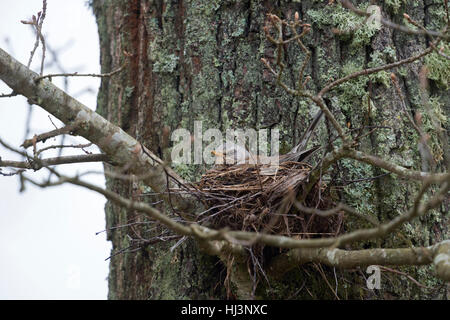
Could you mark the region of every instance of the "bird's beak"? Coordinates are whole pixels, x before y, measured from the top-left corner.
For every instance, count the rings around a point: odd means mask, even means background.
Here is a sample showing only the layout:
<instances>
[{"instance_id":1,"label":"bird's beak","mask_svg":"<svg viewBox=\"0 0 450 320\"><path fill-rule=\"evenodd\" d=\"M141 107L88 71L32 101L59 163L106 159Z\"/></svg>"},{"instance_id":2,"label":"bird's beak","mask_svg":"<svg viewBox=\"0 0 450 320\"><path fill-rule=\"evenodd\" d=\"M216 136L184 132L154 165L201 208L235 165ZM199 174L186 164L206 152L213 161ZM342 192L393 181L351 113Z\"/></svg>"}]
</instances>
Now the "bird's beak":
<instances>
[{"instance_id":1,"label":"bird's beak","mask_svg":"<svg viewBox=\"0 0 450 320\"><path fill-rule=\"evenodd\" d=\"M224 155L223 153L215 151L214 149L212 152L211 150L211 154L217 157L223 157Z\"/></svg>"}]
</instances>

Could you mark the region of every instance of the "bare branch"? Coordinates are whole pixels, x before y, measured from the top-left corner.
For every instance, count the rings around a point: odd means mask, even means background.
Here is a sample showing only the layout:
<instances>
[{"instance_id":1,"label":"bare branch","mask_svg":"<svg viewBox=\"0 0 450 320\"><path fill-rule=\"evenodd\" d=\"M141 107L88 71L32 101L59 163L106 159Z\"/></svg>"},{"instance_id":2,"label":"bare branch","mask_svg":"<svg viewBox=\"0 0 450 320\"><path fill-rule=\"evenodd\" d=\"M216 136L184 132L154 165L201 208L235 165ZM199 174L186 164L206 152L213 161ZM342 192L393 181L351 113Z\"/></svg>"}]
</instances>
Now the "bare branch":
<instances>
[{"instance_id":1,"label":"bare branch","mask_svg":"<svg viewBox=\"0 0 450 320\"><path fill-rule=\"evenodd\" d=\"M421 200L432 181L425 183L415 200L414 206L406 213L389 222L372 229L360 230L334 238L310 239L297 240L287 237L240 231L214 230L195 224L187 226L181 224L145 203L127 199L113 192L80 180L76 177L72 178L57 174L59 181L53 182L38 183L24 176L23 179L41 187L56 186L67 182L90 189L104 195L105 197L121 206L143 212L151 218L160 222L175 232L180 235L195 237L203 248L211 254L223 254L223 250L231 250L237 253L241 252L240 241L249 244L259 243L282 248L302 248L301 252L309 252L308 257L314 252L313 259L320 259L327 258L328 263L345 267L353 266L356 262L360 265L365 263L374 264L373 257L380 257L376 259L386 259L386 254L391 252L384 249L370 249L375 251L365 250L362 255L372 257L361 262L361 251L351 255L346 255L345 251L337 251L332 248L325 251L317 251L317 249L331 246L335 247L359 240L366 240L386 235L405 222L418 216L439 205L443 200L449 189L450 181L445 181L440 189L431 200L422 205ZM443 252L439 251L439 255L434 259L434 263L439 267L439 276L446 276L448 272L448 249ZM388 255L390 260L380 261L389 264L400 263L397 261L410 261L412 256L405 251L401 251L402 254L394 254ZM304 248L316 248L309 251ZM430 263L431 259L422 263ZM227 243L231 243L231 248Z\"/></svg>"},{"instance_id":2,"label":"bare branch","mask_svg":"<svg viewBox=\"0 0 450 320\"><path fill-rule=\"evenodd\" d=\"M414 206L407 212L386 223L382 224L375 228L358 230L333 238L307 239L298 240L286 237L264 234L259 234L255 235L249 232L237 231L231 231L227 233L232 237L239 240L252 241L255 243L262 243L271 246L283 248L303 248L338 247L358 241L368 240L377 238L381 238L392 232L403 224L415 218L424 214L430 210L439 206L446 196L449 189L450 181L450 174L446 174L442 187L435 194L433 198L423 205L419 203L432 181L425 183L416 199ZM221 236L216 232L208 231L210 240Z\"/></svg>"},{"instance_id":3,"label":"bare branch","mask_svg":"<svg viewBox=\"0 0 450 320\"><path fill-rule=\"evenodd\" d=\"M268 269L271 276L278 278L290 270L302 264L314 262L324 264L330 266L347 269L372 265L392 265L396 266L409 265L425 265L433 263L436 268L436 272L438 277L446 281L450 280L450 241L447 240L428 247L408 248L384 249L348 250L319 248L315 249L307 248L290 250L288 253L281 255L274 259Z\"/></svg>"},{"instance_id":4,"label":"bare branch","mask_svg":"<svg viewBox=\"0 0 450 320\"><path fill-rule=\"evenodd\" d=\"M13 91L11 93L7 94L0 94L0 98L13 97L18 95L19 94Z\"/></svg>"},{"instance_id":5,"label":"bare branch","mask_svg":"<svg viewBox=\"0 0 450 320\"><path fill-rule=\"evenodd\" d=\"M55 165L68 164L78 163L97 162L108 162L108 157L104 154L90 154L86 155L64 156L59 157L43 159L39 159L31 158L27 161L16 161L0 160L0 167L11 167L25 169L29 169L38 170L42 168Z\"/></svg>"},{"instance_id":6,"label":"bare branch","mask_svg":"<svg viewBox=\"0 0 450 320\"><path fill-rule=\"evenodd\" d=\"M339 203L336 207L326 210L320 210L316 208L304 207L299 201L295 201L294 206L302 212L309 214L315 214L322 217L327 217L345 212L365 220L374 225L378 226L379 222L373 217L366 215L360 213L353 208L343 203Z\"/></svg>"},{"instance_id":7,"label":"bare branch","mask_svg":"<svg viewBox=\"0 0 450 320\"><path fill-rule=\"evenodd\" d=\"M111 191L83 181L77 178L71 178L58 174L59 181L55 182L49 182L39 183L25 176L24 175L24 180L28 181L36 186L43 187L57 186L65 183L69 183L80 186L104 195L107 199L112 201L123 207L136 210L145 213L149 218L157 220L175 232L180 235L192 235L193 233L192 229L175 221L155 208L152 207L143 202L137 202L123 197Z\"/></svg>"},{"instance_id":8,"label":"bare branch","mask_svg":"<svg viewBox=\"0 0 450 320\"><path fill-rule=\"evenodd\" d=\"M322 97L323 95L337 86L345 82L363 75L368 75L385 70L391 69L406 64L411 63L429 54L434 50L431 46L420 53L416 55L396 62L389 64L367 69L361 70L348 75L342 78L338 79L327 85L318 93L318 97Z\"/></svg>"},{"instance_id":9,"label":"bare branch","mask_svg":"<svg viewBox=\"0 0 450 320\"><path fill-rule=\"evenodd\" d=\"M445 54L443 48L445 47L441 47L441 49L439 49L432 43L430 43L430 46L434 49L437 54L443 57L448 60L450 60L450 56L449 56Z\"/></svg>"},{"instance_id":10,"label":"bare branch","mask_svg":"<svg viewBox=\"0 0 450 320\"><path fill-rule=\"evenodd\" d=\"M446 281L450 281L450 240L449 240L442 242L442 245L438 247L437 253L434 258L433 262L436 267L436 271L439 278L443 279Z\"/></svg>"},{"instance_id":11,"label":"bare branch","mask_svg":"<svg viewBox=\"0 0 450 320\"><path fill-rule=\"evenodd\" d=\"M46 48L45 40L42 34L42 27L46 14L47 5L47 1L43 0L43 6L42 11L38 12L37 17L33 15L32 20L30 21L26 21L22 20L21 22L24 24L28 24L34 27L36 34L36 40L33 48L30 54L30 57L27 66L29 68L31 64L35 52L39 45L40 40L43 48L42 51L40 74L41 75L43 74L44 62L45 58Z\"/></svg>"},{"instance_id":12,"label":"bare branch","mask_svg":"<svg viewBox=\"0 0 450 320\"><path fill-rule=\"evenodd\" d=\"M111 72L102 74L89 73L85 74L80 73L76 72L72 73L49 74L37 77L35 80L37 82L43 79L48 78L50 79L54 77L69 77L73 76L80 77L98 77L102 78L106 77L110 77L117 74L123 70L126 64L124 64L119 68Z\"/></svg>"},{"instance_id":13,"label":"bare branch","mask_svg":"<svg viewBox=\"0 0 450 320\"><path fill-rule=\"evenodd\" d=\"M78 127L79 127L80 123L69 123L69 124L61 128L37 135L36 135L32 138L24 141L21 146L25 148L27 148L34 145L38 142L43 141L44 143L47 139L63 134L70 134L75 132Z\"/></svg>"},{"instance_id":14,"label":"bare branch","mask_svg":"<svg viewBox=\"0 0 450 320\"><path fill-rule=\"evenodd\" d=\"M163 194L168 189L183 181L171 168L165 168L163 161L143 146L120 128L114 125L58 88L49 81L44 79L36 83L35 79L39 76L27 68L0 48L0 78L9 86L18 93L30 99L54 116L66 124L73 123L79 123L77 133L98 146L113 162L120 166L124 166L132 162L130 169L134 174L141 175L152 171L156 174L144 181L154 190ZM187 214L195 209L189 195L173 194L171 199L174 206Z\"/></svg>"},{"instance_id":15,"label":"bare branch","mask_svg":"<svg viewBox=\"0 0 450 320\"><path fill-rule=\"evenodd\" d=\"M86 144L80 144L74 145L76 144L66 145L53 145L37 150L36 155L38 155L43 152L51 149L55 149L72 148L76 148L81 149L87 154L91 154L91 153L83 149L92 146L92 143L88 143Z\"/></svg>"},{"instance_id":16,"label":"bare branch","mask_svg":"<svg viewBox=\"0 0 450 320\"><path fill-rule=\"evenodd\" d=\"M375 156L364 153L360 151L352 150L351 149L346 151L345 155L350 158L381 168L405 178L422 181L429 179L433 179L437 180L446 179L448 175L444 173L442 174L439 173L433 174L427 172L417 171L410 169L404 167L384 160Z\"/></svg>"}]
</instances>

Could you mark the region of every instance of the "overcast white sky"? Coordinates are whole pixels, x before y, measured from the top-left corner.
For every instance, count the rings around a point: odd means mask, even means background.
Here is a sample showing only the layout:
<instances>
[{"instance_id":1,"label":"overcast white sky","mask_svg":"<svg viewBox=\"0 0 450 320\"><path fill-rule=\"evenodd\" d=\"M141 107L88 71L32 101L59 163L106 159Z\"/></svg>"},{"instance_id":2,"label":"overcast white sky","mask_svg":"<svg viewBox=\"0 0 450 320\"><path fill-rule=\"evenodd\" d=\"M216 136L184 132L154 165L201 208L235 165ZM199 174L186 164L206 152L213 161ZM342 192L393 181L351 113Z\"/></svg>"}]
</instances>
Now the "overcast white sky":
<instances>
[{"instance_id":1,"label":"overcast white sky","mask_svg":"<svg viewBox=\"0 0 450 320\"><path fill-rule=\"evenodd\" d=\"M101 195L70 185L48 189L39 189L28 185L25 192L19 193L19 182L17 177L0 177L0 299L107 299L107 279L109 262L104 260L109 256L111 246L104 234L94 235L105 228L104 211L105 200ZM97 27L91 9L87 7L85 0L48 0L48 7L43 29L46 41L51 49L61 49L58 59L67 72L99 72L99 53ZM19 20L26 20L42 9L42 0L0 0L0 47L26 65L35 40L31 27L21 24ZM0 98L0 137L11 145L18 146L23 142L28 105L23 97ZM69 81L69 94L76 95L77 99L92 109L96 108L96 95L100 81L95 78L73 78ZM29 138L33 135L54 129L47 113L35 106L32 113ZM64 165L63 174L69 174L91 170L102 170L102 164L81 165ZM0 146L0 156L4 159L20 159ZM39 47L32 64L32 69L37 71L39 67L41 47ZM28 173L32 178L43 179L48 174L42 171ZM91 177L89 181L104 185L104 178L100 175ZM9 93L10 89L0 80L0 93ZM84 142L71 136L64 142L70 144ZM58 69L47 67L43 73L59 73ZM63 89L62 79L54 78L53 82ZM52 61L51 54L47 51L48 61ZM57 127L62 124L52 117ZM59 144L59 139L47 142ZM85 88L90 88L93 92L87 92ZM48 152L47 157L56 155Z\"/></svg>"}]
</instances>

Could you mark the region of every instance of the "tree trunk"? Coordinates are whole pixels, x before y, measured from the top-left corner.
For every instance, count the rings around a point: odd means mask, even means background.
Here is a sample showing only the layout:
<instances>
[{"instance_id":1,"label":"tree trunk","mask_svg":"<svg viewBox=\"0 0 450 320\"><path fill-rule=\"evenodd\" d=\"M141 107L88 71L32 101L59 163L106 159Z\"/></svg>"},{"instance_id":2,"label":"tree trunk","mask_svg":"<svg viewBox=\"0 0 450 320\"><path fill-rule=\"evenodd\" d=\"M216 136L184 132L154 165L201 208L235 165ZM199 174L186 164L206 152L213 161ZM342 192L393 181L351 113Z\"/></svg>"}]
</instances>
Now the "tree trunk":
<instances>
[{"instance_id":1,"label":"tree trunk","mask_svg":"<svg viewBox=\"0 0 450 320\"><path fill-rule=\"evenodd\" d=\"M204 129L217 128L223 131L228 128L280 128L280 153L284 153L296 143L318 109L311 102L293 97L277 86L273 77L259 59L275 57L275 47L267 41L263 30L267 12L291 18L297 10L301 19L312 25L312 31L305 39L305 44L313 54L305 72L312 77L309 85L312 90L320 90L331 80L355 70L406 58L426 48L428 39L404 34L384 27L376 33L364 25L349 35L336 35L331 30L334 26L343 29L352 27L354 16L338 6L324 1L262 1L188 0L174 1L150 0L112 1L94 0L92 4L97 20L100 39L102 72L110 72L128 61L125 71L115 78L102 79L98 100L98 112L110 121L118 125L163 159L167 161L168 134L177 128L185 128L193 132L194 121L202 120ZM141 237L147 239L163 229L151 223L146 226L131 223L148 222L144 216L108 202L105 209L108 229L108 238L113 244L109 278L109 299L204 299L233 297L238 293L233 286L227 290L224 286L228 271L219 259L202 253L193 241L187 240L171 252L174 241L138 245L134 239ZM352 130L367 121L369 125L387 127L374 131L363 140L362 148L405 166L421 167L417 146L418 136L402 113L397 93L390 83L389 73L383 72L374 77L352 80L326 96L328 106L340 122ZM317 266L303 266L287 274L281 279L260 280L256 294L263 298L334 298L335 277L338 281L337 295L341 298L442 298L446 290L426 291L399 275L385 274L380 291L370 291L365 288L364 270L344 271ZM382 175L382 170L344 159L332 168L333 181L344 188L337 188L337 197L360 211L386 221L407 210L418 185L389 175L361 182L345 184L353 180ZM418 245L430 245L449 237L448 229L441 212L433 212L425 217L406 225L395 236L362 244L366 247L373 245L384 247ZM401 13L405 12L428 27L438 28L442 19L440 1L380 1L385 17L402 24ZM423 111L419 89L419 72L423 61L396 70L408 107L414 112ZM445 88L449 84L430 66L431 107L447 106L444 115L448 117L449 95ZM304 56L299 47L290 44L283 53L286 64L285 81L293 85ZM107 187L129 198L136 198L146 191L140 184L107 180ZM427 267L400 269L427 286L437 286ZM326 120L321 123L314 139L325 145L337 135ZM187 179L196 179L204 166L178 166L174 168ZM348 230L362 226L351 220L345 223ZM368 117L368 93L373 105ZM432 150L438 156L443 150Z\"/></svg>"}]
</instances>

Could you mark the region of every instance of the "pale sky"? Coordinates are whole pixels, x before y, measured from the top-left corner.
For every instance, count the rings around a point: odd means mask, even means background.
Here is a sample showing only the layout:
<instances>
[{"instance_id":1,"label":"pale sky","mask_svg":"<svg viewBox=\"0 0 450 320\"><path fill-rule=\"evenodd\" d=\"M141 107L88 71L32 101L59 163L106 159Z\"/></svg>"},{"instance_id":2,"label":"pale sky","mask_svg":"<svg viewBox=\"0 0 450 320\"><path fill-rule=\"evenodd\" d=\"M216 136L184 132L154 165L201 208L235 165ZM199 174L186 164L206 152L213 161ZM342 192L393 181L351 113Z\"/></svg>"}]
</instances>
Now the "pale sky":
<instances>
[{"instance_id":1,"label":"pale sky","mask_svg":"<svg viewBox=\"0 0 450 320\"><path fill-rule=\"evenodd\" d=\"M20 194L18 177L0 177L0 299L106 299L109 261L104 261L110 254L111 244L106 239L105 233L94 234L105 229L104 207L105 200L102 196L75 186L66 186L41 189L29 186ZM47 14L43 26L43 33L50 48L54 50L64 48L58 55L58 59L67 72L99 73L99 53L97 27L91 9L87 7L86 0L48 0ZM0 0L0 47L26 66L36 38L29 26L22 24L19 20L27 20L42 9L42 0ZM0 98L0 137L11 145L18 147L23 142L28 106L24 97L9 98ZM96 106L96 96L99 85L98 78L74 78L69 80L69 93L93 110ZM28 139L34 135L55 129L47 113L34 105ZM102 170L102 164L77 164L60 167L61 172L68 175L89 170ZM41 46L39 46L31 67L38 72L41 56ZM0 156L5 160L20 160L0 146ZM40 180L48 176L43 169L37 172L28 172L28 176ZM104 186L103 175L91 176L90 181ZM79 138L69 137L65 144L77 144L87 142ZM0 93L9 93L10 89L0 80ZM62 79L54 78L53 82L63 89ZM43 73L58 73L58 69L46 68ZM52 116L52 120L59 128L62 124ZM54 139L47 144L59 144L59 139ZM51 61L51 54L47 52L47 61ZM56 155L51 152L46 155L51 157ZM69 154L80 153L76 150Z\"/></svg>"}]
</instances>

